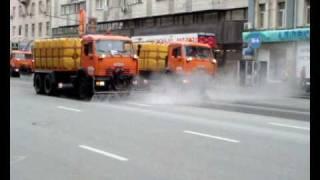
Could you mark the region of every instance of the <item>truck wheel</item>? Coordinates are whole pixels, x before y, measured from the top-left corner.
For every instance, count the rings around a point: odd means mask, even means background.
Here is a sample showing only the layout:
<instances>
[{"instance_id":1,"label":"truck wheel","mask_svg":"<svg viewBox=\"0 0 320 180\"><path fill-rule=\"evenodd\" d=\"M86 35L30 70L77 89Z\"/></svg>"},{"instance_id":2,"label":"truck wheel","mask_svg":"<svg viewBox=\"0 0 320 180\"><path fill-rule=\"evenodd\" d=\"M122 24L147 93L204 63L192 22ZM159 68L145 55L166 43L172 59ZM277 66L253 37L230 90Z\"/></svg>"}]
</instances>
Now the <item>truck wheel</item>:
<instances>
[{"instance_id":1,"label":"truck wheel","mask_svg":"<svg viewBox=\"0 0 320 180\"><path fill-rule=\"evenodd\" d=\"M54 79L52 75L51 74L47 74L44 78L44 92L48 95L53 95L55 92L55 88Z\"/></svg>"},{"instance_id":2,"label":"truck wheel","mask_svg":"<svg viewBox=\"0 0 320 180\"><path fill-rule=\"evenodd\" d=\"M86 77L82 77L79 79L78 86L78 95L81 100L90 100L92 98L93 94L92 88L92 84L90 80L90 78Z\"/></svg>"},{"instance_id":3,"label":"truck wheel","mask_svg":"<svg viewBox=\"0 0 320 180\"><path fill-rule=\"evenodd\" d=\"M42 78L40 74L35 74L34 79L34 87L37 94L42 94L44 93L44 89L43 82Z\"/></svg>"}]
</instances>

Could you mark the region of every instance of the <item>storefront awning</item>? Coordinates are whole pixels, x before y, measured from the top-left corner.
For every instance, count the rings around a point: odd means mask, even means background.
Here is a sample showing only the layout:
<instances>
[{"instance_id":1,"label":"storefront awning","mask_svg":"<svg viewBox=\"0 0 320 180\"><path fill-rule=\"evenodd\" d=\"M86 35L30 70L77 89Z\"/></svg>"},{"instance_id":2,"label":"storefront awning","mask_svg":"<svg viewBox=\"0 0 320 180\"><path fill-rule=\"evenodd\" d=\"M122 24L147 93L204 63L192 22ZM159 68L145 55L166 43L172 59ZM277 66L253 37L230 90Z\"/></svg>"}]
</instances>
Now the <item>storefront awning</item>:
<instances>
[{"instance_id":1,"label":"storefront awning","mask_svg":"<svg viewBox=\"0 0 320 180\"><path fill-rule=\"evenodd\" d=\"M259 36L262 43L265 42L279 42L294 41L309 40L310 38L310 28L299 28L295 29L277 30L260 31L244 32L242 34L243 42L244 42L248 43L252 37L256 37Z\"/></svg>"}]
</instances>

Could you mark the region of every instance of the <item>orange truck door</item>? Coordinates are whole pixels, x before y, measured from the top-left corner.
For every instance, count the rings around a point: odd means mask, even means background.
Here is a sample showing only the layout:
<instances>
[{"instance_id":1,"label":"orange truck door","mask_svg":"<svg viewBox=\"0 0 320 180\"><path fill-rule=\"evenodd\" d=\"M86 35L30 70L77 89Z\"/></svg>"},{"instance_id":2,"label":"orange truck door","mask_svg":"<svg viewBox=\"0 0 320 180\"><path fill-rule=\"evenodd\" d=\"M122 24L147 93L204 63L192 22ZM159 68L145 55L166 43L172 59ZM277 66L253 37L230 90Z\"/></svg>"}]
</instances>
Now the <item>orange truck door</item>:
<instances>
[{"instance_id":1,"label":"orange truck door","mask_svg":"<svg viewBox=\"0 0 320 180\"><path fill-rule=\"evenodd\" d=\"M88 41L83 41L82 47L81 60L81 64L82 68L87 69L90 76L93 76L94 74L95 73L91 70L95 68L94 64L95 61L93 41L88 40L90 41ZM86 68L90 67L89 68L89 69Z\"/></svg>"},{"instance_id":2,"label":"orange truck door","mask_svg":"<svg viewBox=\"0 0 320 180\"><path fill-rule=\"evenodd\" d=\"M174 46L170 46L169 51L168 61L169 69L174 72L181 70L183 70L184 60L182 52L182 46L180 45L172 45Z\"/></svg>"}]
</instances>

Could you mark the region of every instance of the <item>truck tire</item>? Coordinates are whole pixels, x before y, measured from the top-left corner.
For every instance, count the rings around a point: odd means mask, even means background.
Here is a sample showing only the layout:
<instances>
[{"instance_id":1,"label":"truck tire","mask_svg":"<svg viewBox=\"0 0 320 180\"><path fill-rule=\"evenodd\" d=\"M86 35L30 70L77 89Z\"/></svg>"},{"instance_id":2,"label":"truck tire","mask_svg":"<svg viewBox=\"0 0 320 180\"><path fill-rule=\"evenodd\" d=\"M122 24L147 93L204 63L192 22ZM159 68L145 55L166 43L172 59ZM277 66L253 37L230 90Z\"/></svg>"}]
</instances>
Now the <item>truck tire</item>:
<instances>
[{"instance_id":1,"label":"truck tire","mask_svg":"<svg viewBox=\"0 0 320 180\"><path fill-rule=\"evenodd\" d=\"M50 95L54 95L55 93L56 87L54 86L56 86L54 81L55 81L53 76L52 74L48 74L46 75L45 75L44 79L43 83L44 81L44 90L45 94Z\"/></svg>"},{"instance_id":2,"label":"truck tire","mask_svg":"<svg viewBox=\"0 0 320 180\"><path fill-rule=\"evenodd\" d=\"M84 100L90 100L92 98L93 94L92 85L92 81L89 77L83 76L78 79L78 95L79 99Z\"/></svg>"},{"instance_id":3,"label":"truck tire","mask_svg":"<svg viewBox=\"0 0 320 180\"><path fill-rule=\"evenodd\" d=\"M43 94L44 92L43 78L42 78L40 74L35 74L34 77L34 87L37 94Z\"/></svg>"}]
</instances>

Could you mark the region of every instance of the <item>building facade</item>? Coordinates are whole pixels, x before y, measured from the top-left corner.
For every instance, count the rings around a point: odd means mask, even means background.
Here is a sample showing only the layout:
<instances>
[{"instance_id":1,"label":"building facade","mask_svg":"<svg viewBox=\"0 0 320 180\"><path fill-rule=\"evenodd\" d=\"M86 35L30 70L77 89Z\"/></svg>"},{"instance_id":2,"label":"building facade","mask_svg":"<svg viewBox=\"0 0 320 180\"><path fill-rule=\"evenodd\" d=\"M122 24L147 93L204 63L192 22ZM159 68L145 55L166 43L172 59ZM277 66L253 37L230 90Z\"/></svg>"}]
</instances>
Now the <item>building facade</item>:
<instances>
[{"instance_id":1,"label":"building facade","mask_svg":"<svg viewBox=\"0 0 320 180\"><path fill-rule=\"evenodd\" d=\"M47 38L51 36L51 24L50 20L51 8L51 0L10 0L10 40L12 48L18 48L18 47L22 48L27 45L35 39L40 38Z\"/></svg>"},{"instance_id":2,"label":"building facade","mask_svg":"<svg viewBox=\"0 0 320 180\"><path fill-rule=\"evenodd\" d=\"M55 0L53 6L53 19L52 24L54 37L75 36L78 34L78 13L81 7L86 9L87 16L97 18L97 33L104 33L109 29L115 34L120 34L130 36L169 34L200 32L214 33L217 37L218 49L220 53L216 55L220 66L227 65L227 69L236 73L236 60L241 59L242 43L242 37L243 25L247 20L247 12L248 0L153 0L94 0L90 1L80 0Z\"/></svg>"},{"instance_id":3,"label":"building facade","mask_svg":"<svg viewBox=\"0 0 320 180\"><path fill-rule=\"evenodd\" d=\"M310 78L310 0L248 0L249 7L247 28L243 34L243 40L250 45L251 44L258 43L253 40L259 40L260 46L255 49L254 61L264 64L266 75L266 81L270 83L282 83L287 82L290 84L297 84L302 78Z\"/></svg>"}]
</instances>

